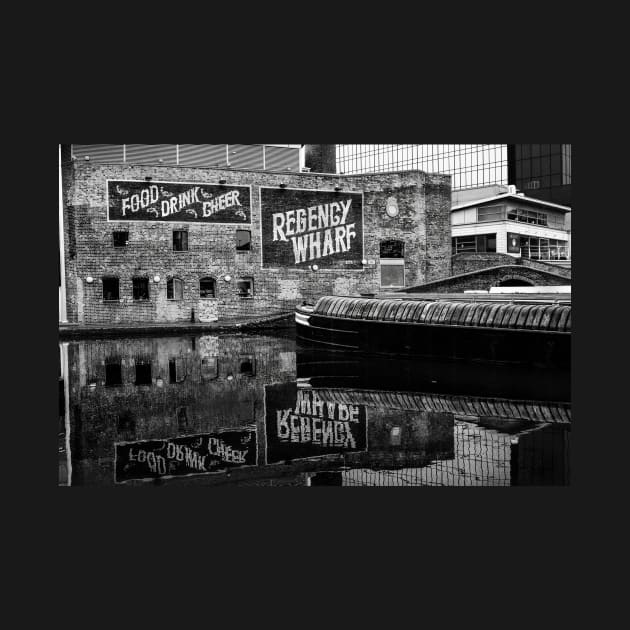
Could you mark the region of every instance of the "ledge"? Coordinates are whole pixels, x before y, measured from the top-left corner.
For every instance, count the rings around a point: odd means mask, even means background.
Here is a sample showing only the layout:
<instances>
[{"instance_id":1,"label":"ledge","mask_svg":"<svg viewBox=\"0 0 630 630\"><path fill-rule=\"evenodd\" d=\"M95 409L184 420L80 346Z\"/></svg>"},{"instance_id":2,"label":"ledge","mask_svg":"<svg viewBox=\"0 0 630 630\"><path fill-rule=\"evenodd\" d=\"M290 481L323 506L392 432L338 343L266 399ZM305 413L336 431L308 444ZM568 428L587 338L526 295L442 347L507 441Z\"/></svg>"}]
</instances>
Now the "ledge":
<instances>
[{"instance_id":1,"label":"ledge","mask_svg":"<svg viewBox=\"0 0 630 630\"><path fill-rule=\"evenodd\" d=\"M124 336L141 336L161 334L170 334L216 332L234 333L244 331L261 331L294 327L294 311L283 311L254 317L230 318L225 318L219 321L206 323L202 322L162 322L154 323L146 322L117 324L113 323L85 324L59 323L59 340L86 338L117 337Z\"/></svg>"}]
</instances>

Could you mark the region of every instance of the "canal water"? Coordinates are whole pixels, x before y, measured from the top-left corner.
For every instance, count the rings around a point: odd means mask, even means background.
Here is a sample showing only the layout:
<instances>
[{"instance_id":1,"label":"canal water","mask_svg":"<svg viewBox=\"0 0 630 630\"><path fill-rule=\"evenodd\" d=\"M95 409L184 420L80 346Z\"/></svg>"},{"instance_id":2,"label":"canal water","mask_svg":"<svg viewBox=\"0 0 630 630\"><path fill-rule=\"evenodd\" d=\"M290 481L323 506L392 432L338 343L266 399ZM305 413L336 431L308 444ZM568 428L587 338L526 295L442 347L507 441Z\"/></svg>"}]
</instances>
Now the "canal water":
<instances>
[{"instance_id":1,"label":"canal water","mask_svg":"<svg viewBox=\"0 0 630 630\"><path fill-rule=\"evenodd\" d=\"M362 357L298 347L291 331L266 335L194 335L75 341L60 344L59 486L116 486L191 485L214 486L503 486L568 485L571 417L570 376L567 372L533 371L529 368Z\"/></svg>"}]
</instances>

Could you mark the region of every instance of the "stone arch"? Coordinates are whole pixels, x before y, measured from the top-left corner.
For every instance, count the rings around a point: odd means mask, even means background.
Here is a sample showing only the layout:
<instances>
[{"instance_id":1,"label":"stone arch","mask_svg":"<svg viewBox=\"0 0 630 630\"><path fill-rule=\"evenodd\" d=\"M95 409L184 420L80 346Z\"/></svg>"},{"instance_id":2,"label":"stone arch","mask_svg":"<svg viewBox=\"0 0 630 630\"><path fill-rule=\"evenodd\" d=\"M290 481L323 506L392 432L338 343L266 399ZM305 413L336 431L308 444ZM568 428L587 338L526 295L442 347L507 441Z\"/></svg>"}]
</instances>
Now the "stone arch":
<instances>
[{"instance_id":1,"label":"stone arch","mask_svg":"<svg viewBox=\"0 0 630 630\"><path fill-rule=\"evenodd\" d=\"M493 286L500 287L507 287L532 286L536 286L535 282L529 278L518 274L506 274L499 278L497 282L493 284Z\"/></svg>"}]
</instances>

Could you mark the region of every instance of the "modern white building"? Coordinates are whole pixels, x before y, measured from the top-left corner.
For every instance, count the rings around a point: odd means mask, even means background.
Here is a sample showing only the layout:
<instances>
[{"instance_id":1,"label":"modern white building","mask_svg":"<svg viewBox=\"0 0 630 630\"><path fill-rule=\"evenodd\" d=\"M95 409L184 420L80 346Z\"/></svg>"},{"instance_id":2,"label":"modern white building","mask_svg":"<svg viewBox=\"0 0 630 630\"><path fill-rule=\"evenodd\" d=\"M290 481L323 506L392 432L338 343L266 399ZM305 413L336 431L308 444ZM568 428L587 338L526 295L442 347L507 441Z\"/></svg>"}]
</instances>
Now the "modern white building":
<instances>
[{"instance_id":1,"label":"modern white building","mask_svg":"<svg viewBox=\"0 0 630 630\"><path fill-rule=\"evenodd\" d=\"M495 252L542 261L557 262L570 260L570 216L571 208L553 203L529 197L517 192L514 186L496 186L454 193L451 215L453 254L466 252L479 253Z\"/></svg>"}]
</instances>

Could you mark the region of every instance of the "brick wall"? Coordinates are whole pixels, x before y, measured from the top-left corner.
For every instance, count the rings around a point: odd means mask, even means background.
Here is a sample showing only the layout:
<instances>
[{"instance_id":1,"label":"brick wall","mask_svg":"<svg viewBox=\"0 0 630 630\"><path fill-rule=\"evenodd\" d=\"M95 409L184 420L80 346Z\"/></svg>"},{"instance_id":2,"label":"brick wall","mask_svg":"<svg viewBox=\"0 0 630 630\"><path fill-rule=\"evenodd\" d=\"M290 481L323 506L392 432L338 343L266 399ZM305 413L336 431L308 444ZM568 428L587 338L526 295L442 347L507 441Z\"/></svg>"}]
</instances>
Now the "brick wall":
<instances>
[{"instance_id":1,"label":"brick wall","mask_svg":"<svg viewBox=\"0 0 630 630\"><path fill-rule=\"evenodd\" d=\"M451 260L451 271L452 275L457 275L471 272L502 265L516 265L547 272L560 276L568 280L567 284L570 284L571 276L571 270L553 264L516 257L500 253L479 253L465 252L453 256Z\"/></svg>"},{"instance_id":2,"label":"brick wall","mask_svg":"<svg viewBox=\"0 0 630 630\"><path fill-rule=\"evenodd\" d=\"M290 311L303 300L313 301L325 294L353 294L380 291L379 247L382 240L393 238L405 240L406 246L406 284L411 286L448 275L450 262L450 178L443 176L412 172L351 176L315 175L149 165L109 165L70 160L67 148L63 154L65 251L68 321L82 323L115 323L189 321L193 310L216 315L219 319ZM338 184L346 191L364 193L364 258L376 262L359 269L321 269L315 272L308 268L261 269L261 225L260 186L277 187L282 181L292 188L331 190ZM143 180L147 177L157 182L217 183L222 179L233 185L252 186L252 244L250 252L235 252L236 229L248 226L166 222L107 222L106 180ZM120 278L120 302L112 303L103 301L102 279L106 275ZM132 281L134 277L149 277L150 299L146 302L133 302ZM183 301L166 300L166 282L172 276L184 281ZM173 252L172 229L187 229L189 233L189 252ZM215 300L199 300L199 279L209 276L216 280ZM240 277L254 278L254 299L239 298L236 281ZM129 230L129 246L114 249L112 233L117 229ZM385 214L388 197L396 197L400 213L394 220ZM86 277L92 277L95 281L88 285Z\"/></svg>"}]
</instances>

